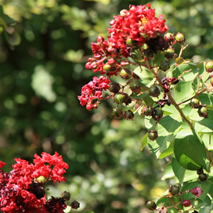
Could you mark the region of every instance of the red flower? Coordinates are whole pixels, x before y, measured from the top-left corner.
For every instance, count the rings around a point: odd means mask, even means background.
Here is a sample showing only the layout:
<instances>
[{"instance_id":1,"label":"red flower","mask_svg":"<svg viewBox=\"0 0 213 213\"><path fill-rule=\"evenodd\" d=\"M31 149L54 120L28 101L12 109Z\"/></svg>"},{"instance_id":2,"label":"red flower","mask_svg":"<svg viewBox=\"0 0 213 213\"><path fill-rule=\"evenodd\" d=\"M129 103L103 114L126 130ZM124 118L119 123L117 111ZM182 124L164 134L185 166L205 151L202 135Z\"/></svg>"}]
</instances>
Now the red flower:
<instances>
[{"instance_id":1,"label":"red flower","mask_svg":"<svg viewBox=\"0 0 213 213\"><path fill-rule=\"evenodd\" d=\"M6 164L5 162L0 161L0 168L4 167Z\"/></svg>"},{"instance_id":2,"label":"red flower","mask_svg":"<svg viewBox=\"0 0 213 213\"><path fill-rule=\"evenodd\" d=\"M103 90L107 90L109 87L110 80L107 78L103 76L102 76L98 78L97 77L93 77L93 81L91 81L82 88L81 92L81 96L78 96L79 101L80 99L80 103L82 106L86 105L87 110L90 110L98 107L98 104L102 98L102 92Z\"/></svg>"},{"instance_id":3,"label":"red flower","mask_svg":"<svg viewBox=\"0 0 213 213\"><path fill-rule=\"evenodd\" d=\"M57 152L53 155L43 152L41 155L41 157L35 154L33 164L29 164L29 162L25 160L19 159L20 158L15 159L16 164L12 165L13 169L11 172L7 173L0 169L0 211L5 212L11 213L22 212L32 212L31 210L37 209L41 210L46 205L51 202L51 207L53 207L55 211L46 211L49 212L61 212L66 206L61 197L60 202L56 199L54 202L46 201L46 197L43 185L38 183L36 179L40 176L44 176L48 180L52 180L55 182L65 181L65 177L62 177L68 168L68 164L65 163L62 158ZM0 165L1 167L6 164L0 161Z\"/></svg>"}]
</instances>

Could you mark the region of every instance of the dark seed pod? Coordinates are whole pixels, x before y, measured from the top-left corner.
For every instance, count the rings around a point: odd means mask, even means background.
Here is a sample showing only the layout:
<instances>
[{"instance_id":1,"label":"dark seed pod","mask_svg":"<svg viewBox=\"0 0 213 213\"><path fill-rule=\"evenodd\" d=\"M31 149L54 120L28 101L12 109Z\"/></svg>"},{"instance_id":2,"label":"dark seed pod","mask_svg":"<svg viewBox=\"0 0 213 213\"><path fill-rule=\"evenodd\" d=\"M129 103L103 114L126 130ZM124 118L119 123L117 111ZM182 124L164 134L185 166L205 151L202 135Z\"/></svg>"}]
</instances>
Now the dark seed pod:
<instances>
[{"instance_id":1,"label":"dark seed pod","mask_svg":"<svg viewBox=\"0 0 213 213\"><path fill-rule=\"evenodd\" d=\"M199 180L202 181L206 181L208 179L208 175L204 173L200 174L199 175Z\"/></svg>"},{"instance_id":2,"label":"dark seed pod","mask_svg":"<svg viewBox=\"0 0 213 213\"><path fill-rule=\"evenodd\" d=\"M124 117L126 120L130 120L134 118L134 113L130 110L124 112Z\"/></svg>"},{"instance_id":3,"label":"dark seed pod","mask_svg":"<svg viewBox=\"0 0 213 213\"><path fill-rule=\"evenodd\" d=\"M112 113L113 117L116 119L122 119L123 117L123 111L120 109L114 109Z\"/></svg>"},{"instance_id":4,"label":"dark seed pod","mask_svg":"<svg viewBox=\"0 0 213 213\"><path fill-rule=\"evenodd\" d=\"M172 185L171 187L170 185L169 192L173 195L175 195L179 193L180 191L180 187L176 185Z\"/></svg>"},{"instance_id":5,"label":"dark seed pod","mask_svg":"<svg viewBox=\"0 0 213 213\"><path fill-rule=\"evenodd\" d=\"M156 85L152 86L149 90L149 95L153 97L158 97L160 94L160 89L158 85Z\"/></svg>"},{"instance_id":6,"label":"dark seed pod","mask_svg":"<svg viewBox=\"0 0 213 213\"><path fill-rule=\"evenodd\" d=\"M110 84L109 91L114 93L118 93L120 89L120 85L116 82L111 82Z\"/></svg>"},{"instance_id":7,"label":"dark seed pod","mask_svg":"<svg viewBox=\"0 0 213 213\"><path fill-rule=\"evenodd\" d=\"M151 201L146 201L145 206L146 204L146 207L150 210L155 210L157 206L155 202Z\"/></svg>"},{"instance_id":8,"label":"dark seed pod","mask_svg":"<svg viewBox=\"0 0 213 213\"><path fill-rule=\"evenodd\" d=\"M164 60L160 65L160 69L163 71L167 71L170 67L170 63L168 61Z\"/></svg>"},{"instance_id":9,"label":"dark seed pod","mask_svg":"<svg viewBox=\"0 0 213 213\"><path fill-rule=\"evenodd\" d=\"M158 138L158 134L156 130L150 130L148 133L148 137L149 139L154 141L155 140Z\"/></svg>"}]
</instances>

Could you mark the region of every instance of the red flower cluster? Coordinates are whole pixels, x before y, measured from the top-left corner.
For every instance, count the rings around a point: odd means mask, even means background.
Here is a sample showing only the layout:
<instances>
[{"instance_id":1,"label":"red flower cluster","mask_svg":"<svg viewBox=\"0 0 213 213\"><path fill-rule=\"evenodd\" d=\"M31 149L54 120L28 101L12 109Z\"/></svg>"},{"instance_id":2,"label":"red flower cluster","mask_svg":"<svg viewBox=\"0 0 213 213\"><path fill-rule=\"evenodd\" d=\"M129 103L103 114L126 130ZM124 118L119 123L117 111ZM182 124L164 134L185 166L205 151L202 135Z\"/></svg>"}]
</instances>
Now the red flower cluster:
<instances>
[{"instance_id":1,"label":"red flower cluster","mask_svg":"<svg viewBox=\"0 0 213 213\"><path fill-rule=\"evenodd\" d=\"M103 76L102 76L98 78L97 77L93 77L93 81L91 81L83 87L82 88L81 92L81 96L78 96L78 100L79 99L82 106L86 105L87 110L90 110L98 107L98 104L102 98L102 92L103 90L107 90L109 87L110 80L107 78Z\"/></svg>"},{"instance_id":2,"label":"red flower cluster","mask_svg":"<svg viewBox=\"0 0 213 213\"><path fill-rule=\"evenodd\" d=\"M48 205L49 201L46 201L45 190L44 192L43 183L39 183L39 177L41 177L45 180L52 180L55 182L65 181L64 174L68 168L68 164L65 163L60 155L56 152L53 156L47 153L42 153L41 157L37 155L34 155L34 163L32 164L25 160L19 159L15 159L16 163L12 167L14 168L9 173L5 172L1 169L0 170L0 210L3 212L15 213L16 212L33 212L32 210L36 209L40 210L40 208L46 209L46 212L59 212L57 211L51 211ZM63 209L66 207L65 203L60 200L60 206L57 202L53 203L61 207L58 209ZM0 161L0 169L6 163Z\"/></svg>"},{"instance_id":3,"label":"red flower cluster","mask_svg":"<svg viewBox=\"0 0 213 213\"><path fill-rule=\"evenodd\" d=\"M118 16L114 16L114 19L110 23L111 28L108 29L109 34L108 39L105 40L102 36L98 36L97 43L92 43L91 46L93 53L94 57L90 57L86 63L85 68L94 72L100 72L102 76L105 74L108 76L117 75L120 70L129 66L131 62L130 62L128 57L131 56L131 51L141 47L144 43L148 42L153 43L152 39L156 39L155 43L159 43L160 40L159 37L160 36L167 31L168 27L165 23L165 21L162 17L162 14L159 18L155 17L155 10L151 8L151 4L141 5L137 6L131 5L129 10L122 10ZM97 108L99 102L96 100L100 100L102 98L101 91L104 89L99 87L91 82L82 88L82 95L78 97L82 106L86 105L86 108L89 110ZM105 82L110 80L103 77L98 79L104 79ZM92 80L97 81L98 77Z\"/></svg>"},{"instance_id":4,"label":"red flower cluster","mask_svg":"<svg viewBox=\"0 0 213 213\"><path fill-rule=\"evenodd\" d=\"M155 10L151 8L151 3L146 5L140 5L138 6L130 5L130 10L122 10L118 16L114 16L114 19L110 23L111 28L107 30L110 34L108 41L111 45L116 48L121 48L125 53L125 50L128 45L132 45L132 41L137 43L140 47L144 43L151 38L154 38L161 34L165 33L168 29L168 26L166 25L162 15L159 18L155 17Z\"/></svg>"}]
</instances>

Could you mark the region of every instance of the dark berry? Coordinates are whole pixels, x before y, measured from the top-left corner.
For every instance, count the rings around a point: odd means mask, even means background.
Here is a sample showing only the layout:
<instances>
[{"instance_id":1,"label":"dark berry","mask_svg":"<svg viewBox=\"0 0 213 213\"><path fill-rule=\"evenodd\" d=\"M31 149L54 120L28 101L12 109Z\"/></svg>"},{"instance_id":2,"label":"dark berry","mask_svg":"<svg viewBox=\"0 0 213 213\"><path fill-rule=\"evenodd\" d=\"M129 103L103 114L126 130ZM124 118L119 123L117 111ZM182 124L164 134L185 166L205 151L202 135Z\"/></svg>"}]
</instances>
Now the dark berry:
<instances>
[{"instance_id":1,"label":"dark berry","mask_svg":"<svg viewBox=\"0 0 213 213\"><path fill-rule=\"evenodd\" d=\"M158 97L160 94L160 89L158 85L156 85L152 86L149 90L149 95L153 97Z\"/></svg>"},{"instance_id":2,"label":"dark berry","mask_svg":"<svg viewBox=\"0 0 213 213\"><path fill-rule=\"evenodd\" d=\"M71 204L72 209L78 209L80 207L80 203L77 201L73 201Z\"/></svg>"},{"instance_id":3,"label":"dark berry","mask_svg":"<svg viewBox=\"0 0 213 213\"><path fill-rule=\"evenodd\" d=\"M176 41L180 43L184 43L185 42L185 38L184 34L183 34L179 32L178 32L175 37Z\"/></svg>"},{"instance_id":4,"label":"dark berry","mask_svg":"<svg viewBox=\"0 0 213 213\"><path fill-rule=\"evenodd\" d=\"M152 111L152 118L157 121L158 121L162 118L163 114L163 112L161 108L153 108Z\"/></svg>"},{"instance_id":5,"label":"dark berry","mask_svg":"<svg viewBox=\"0 0 213 213\"><path fill-rule=\"evenodd\" d=\"M170 67L170 63L167 61L163 61L160 65L160 69L164 71L167 71Z\"/></svg>"},{"instance_id":6,"label":"dark berry","mask_svg":"<svg viewBox=\"0 0 213 213\"><path fill-rule=\"evenodd\" d=\"M120 85L116 82L111 82L110 84L109 91L114 93L118 93L120 89Z\"/></svg>"},{"instance_id":7,"label":"dark berry","mask_svg":"<svg viewBox=\"0 0 213 213\"><path fill-rule=\"evenodd\" d=\"M150 210L155 210L157 206L155 202L151 201L146 201L145 206L146 204L146 207Z\"/></svg>"},{"instance_id":8,"label":"dark berry","mask_svg":"<svg viewBox=\"0 0 213 213\"><path fill-rule=\"evenodd\" d=\"M148 138L153 141L157 139L158 135L157 131L155 130L150 130L148 133Z\"/></svg>"},{"instance_id":9,"label":"dark berry","mask_svg":"<svg viewBox=\"0 0 213 213\"><path fill-rule=\"evenodd\" d=\"M208 61L207 63L206 61L205 68L207 72L212 72L213 70L213 61Z\"/></svg>"},{"instance_id":10,"label":"dark berry","mask_svg":"<svg viewBox=\"0 0 213 213\"><path fill-rule=\"evenodd\" d=\"M142 110L142 114L146 116L151 116L152 115L152 111L150 107L144 106Z\"/></svg>"},{"instance_id":11,"label":"dark berry","mask_svg":"<svg viewBox=\"0 0 213 213\"><path fill-rule=\"evenodd\" d=\"M183 202L183 206L187 207L191 206L191 201L189 200L184 200Z\"/></svg>"},{"instance_id":12,"label":"dark berry","mask_svg":"<svg viewBox=\"0 0 213 213\"><path fill-rule=\"evenodd\" d=\"M124 117L126 120L130 120L134 118L134 113L130 110L124 112Z\"/></svg>"},{"instance_id":13,"label":"dark berry","mask_svg":"<svg viewBox=\"0 0 213 213\"><path fill-rule=\"evenodd\" d=\"M179 193L180 189L180 187L176 185L172 185L171 187L170 185L169 192L173 195L175 195Z\"/></svg>"},{"instance_id":14,"label":"dark berry","mask_svg":"<svg viewBox=\"0 0 213 213\"><path fill-rule=\"evenodd\" d=\"M203 173L204 174L199 174L199 180L202 181L206 181L208 178L207 174Z\"/></svg>"},{"instance_id":15,"label":"dark berry","mask_svg":"<svg viewBox=\"0 0 213 213\"><path fill-rule=\"evenodd\" d=\"M200 175L198 174L203 174L203 169L201 168L197 170L197 174Z\"/></svg>"},{"instance_id":16,"label":"dark berry","mask_svg":"<svg viewBox=\"0 0 213 213\"><path fill-rule=\"evenodd\" d=\"M190 103L190 106L193 108L200 108L200 101L198 99L194 98L193 98Z\"/></svg>"},{"instance_id":17,"label":"dark berry","mask_svg":"<svg viewBox=\"0 0 213 213\"><path fill-rule=\"evenodd\" d=\"M125 98L123 102L126 106L127 105L131 103L132 101L132 99L126 94L125 93Z\"/></svg>"},{"instance_id":18,"label":"dark berry","mask_svg":"<svg viewBox=\"0 0 213 213\"><path fill-rule=\"evenodd\" d=\"M133 93L138 93L142 90L141 89L142 86L140 81L135 81L135 80L131 82L130 83L130 89L131 89Z\"/></svg>"},{"instance_id":19,"label":"dark berry","mask_svg":"<svg viewBox=\"0 0 213 213\"><path fill-rule=\"evenodd\" d=\"M208 112L207 108L203 106L204 107L199 108L198 111L199 116L202 117L207 118L208 116Z\"/></svg>"},{"instance_id":20,"label":"dark berry","mask_svg":"<svg viewBox=\"0 0 213 213\"><path fill-rule=\"evenodd\" d=\"M63 198L68 201L69 200L71 196L69 192L64 191L62 194L62 198Z\"/></svg>"},{"instance_id":21,"label":"dark berry","mask_svg":"<svg viewBox=\"0 0 213 213\"><path fill-rule=\"evenodd\" d=\"M120 109L114 109L112 114L115 119L122 119L123 117L123 111Z\"/></svg>"}]
</instances>

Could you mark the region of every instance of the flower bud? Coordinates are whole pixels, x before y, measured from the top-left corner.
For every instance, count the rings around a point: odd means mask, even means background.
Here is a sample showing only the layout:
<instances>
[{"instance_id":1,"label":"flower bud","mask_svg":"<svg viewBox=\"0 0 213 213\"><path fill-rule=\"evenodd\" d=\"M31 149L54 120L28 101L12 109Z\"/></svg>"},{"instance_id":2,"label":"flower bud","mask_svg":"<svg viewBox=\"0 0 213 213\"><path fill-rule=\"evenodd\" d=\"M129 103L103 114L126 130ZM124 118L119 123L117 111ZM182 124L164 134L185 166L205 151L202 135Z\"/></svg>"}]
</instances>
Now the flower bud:
<instances>
[{"instance_id":1,"label":"flower bud","mask_svg":"<svg viewBox=\"0 0 213 213\"><path fill-rule=\"evenodd\" d=\"M205 63L205 68L207 72L212 72L213 70L213 61L209 61Z\"/></svg>"},{"instance_id":2,"label":"flower bud","mask_svg":"<svg viewBox=\"0 0 213 213\"><path fill-rule=\"evenodd\" d=\"M118 93L116 95L115 93L114 100L117 104L120 104L124 102L122 101L124 101L126 96L124 95L126 94Z\"/></svg>"},{"instance_id":3,"label":"flower bud","mask_svg":"<svg viewBox=\"0 0 213 213\"><path fill-rule=\"evenodd\" d=\"M47 181L45 177L43 176L38 176L40 177L36 178L37 182L40 183L45 183Z\"/></svg>"},{"instance_id":4,"label":"flower bud","mask_svg":"<svg viewBox=\"0 0 213 213\"><path fill-rule=\"evenodd\" d=\"M180 43L184 43L185 41L185 37L183 33L178 32L175 37L176 41Z\"/></svg>"},{"instance_id":5,"label":"flower bud","mask_svg":"<svg viewBox=\"0 0 213 213\"><path fill-rule=\"evenodd\" d=\"M165 42L166 40L169 44L170 43L174 42L175 38L173 33L166 33L164 36Z\"/></svg>"},{"instance_id":6,"label":"flower bud","mask_svg":"<svg viewBox=\"0 0 213 213\"><path fill-rule=\"evenodd\" d=\"M165 56L165 57L169 59L169 58L173 58L175 53L175 52L173 48L169 48L165 50L163 51L165 52L163 52Z\"/></svg>"},{"instance_id":7,"label":"flower bud","mask_svg":"<svg viewBox=\"0 0 213 213\"><path fill-rule=\"evenodd\" d=\"M184 59L181 57L177 57L175 60L176 64L178 64L178 65L184 62Z\"/></svg>"},{"instance_id":8,"label":"flower bud","mask_svg":"<svg viewBox=\"0 0 213 213\"><path fill-rule=\"evenodd\" d=\"M129 79L130 77L129 73L125 70L123 68L120 72L120 77L124 79Z\"/></svg>"},{"instance_id":9,"label":"flower bud","mask_svg":"<svg viewBox=\"0 0 213 213\"><path fill-rule=\"evenodd\" d=\"M207 108L203 106L204 107L199 108L198 111L199 116L202 117L207 118L208 116L208 112Z\"/></svg>"},{"instance_id":10,"label":"flower bud","mask_svg":"<svg viewBox=\"0 0 213 213\"><path fill-rule=\"evenodd\" d=\"M190 106L193 108L200 108L201 104L200 106L200 101L198 99L194 98L193 98L190 103Z\"/></svg>"},{"instance_id":11,"label":"flower bud","mask_svg":"<svg viewBox=\"0 0 213 213\"><path fill-rule=\"evenodd\" d=\"M114 72L116 70L116 66L111 65L109 64L105 64L103 67L104 70L108 72Z\"/></svg>"}]
</instances>

